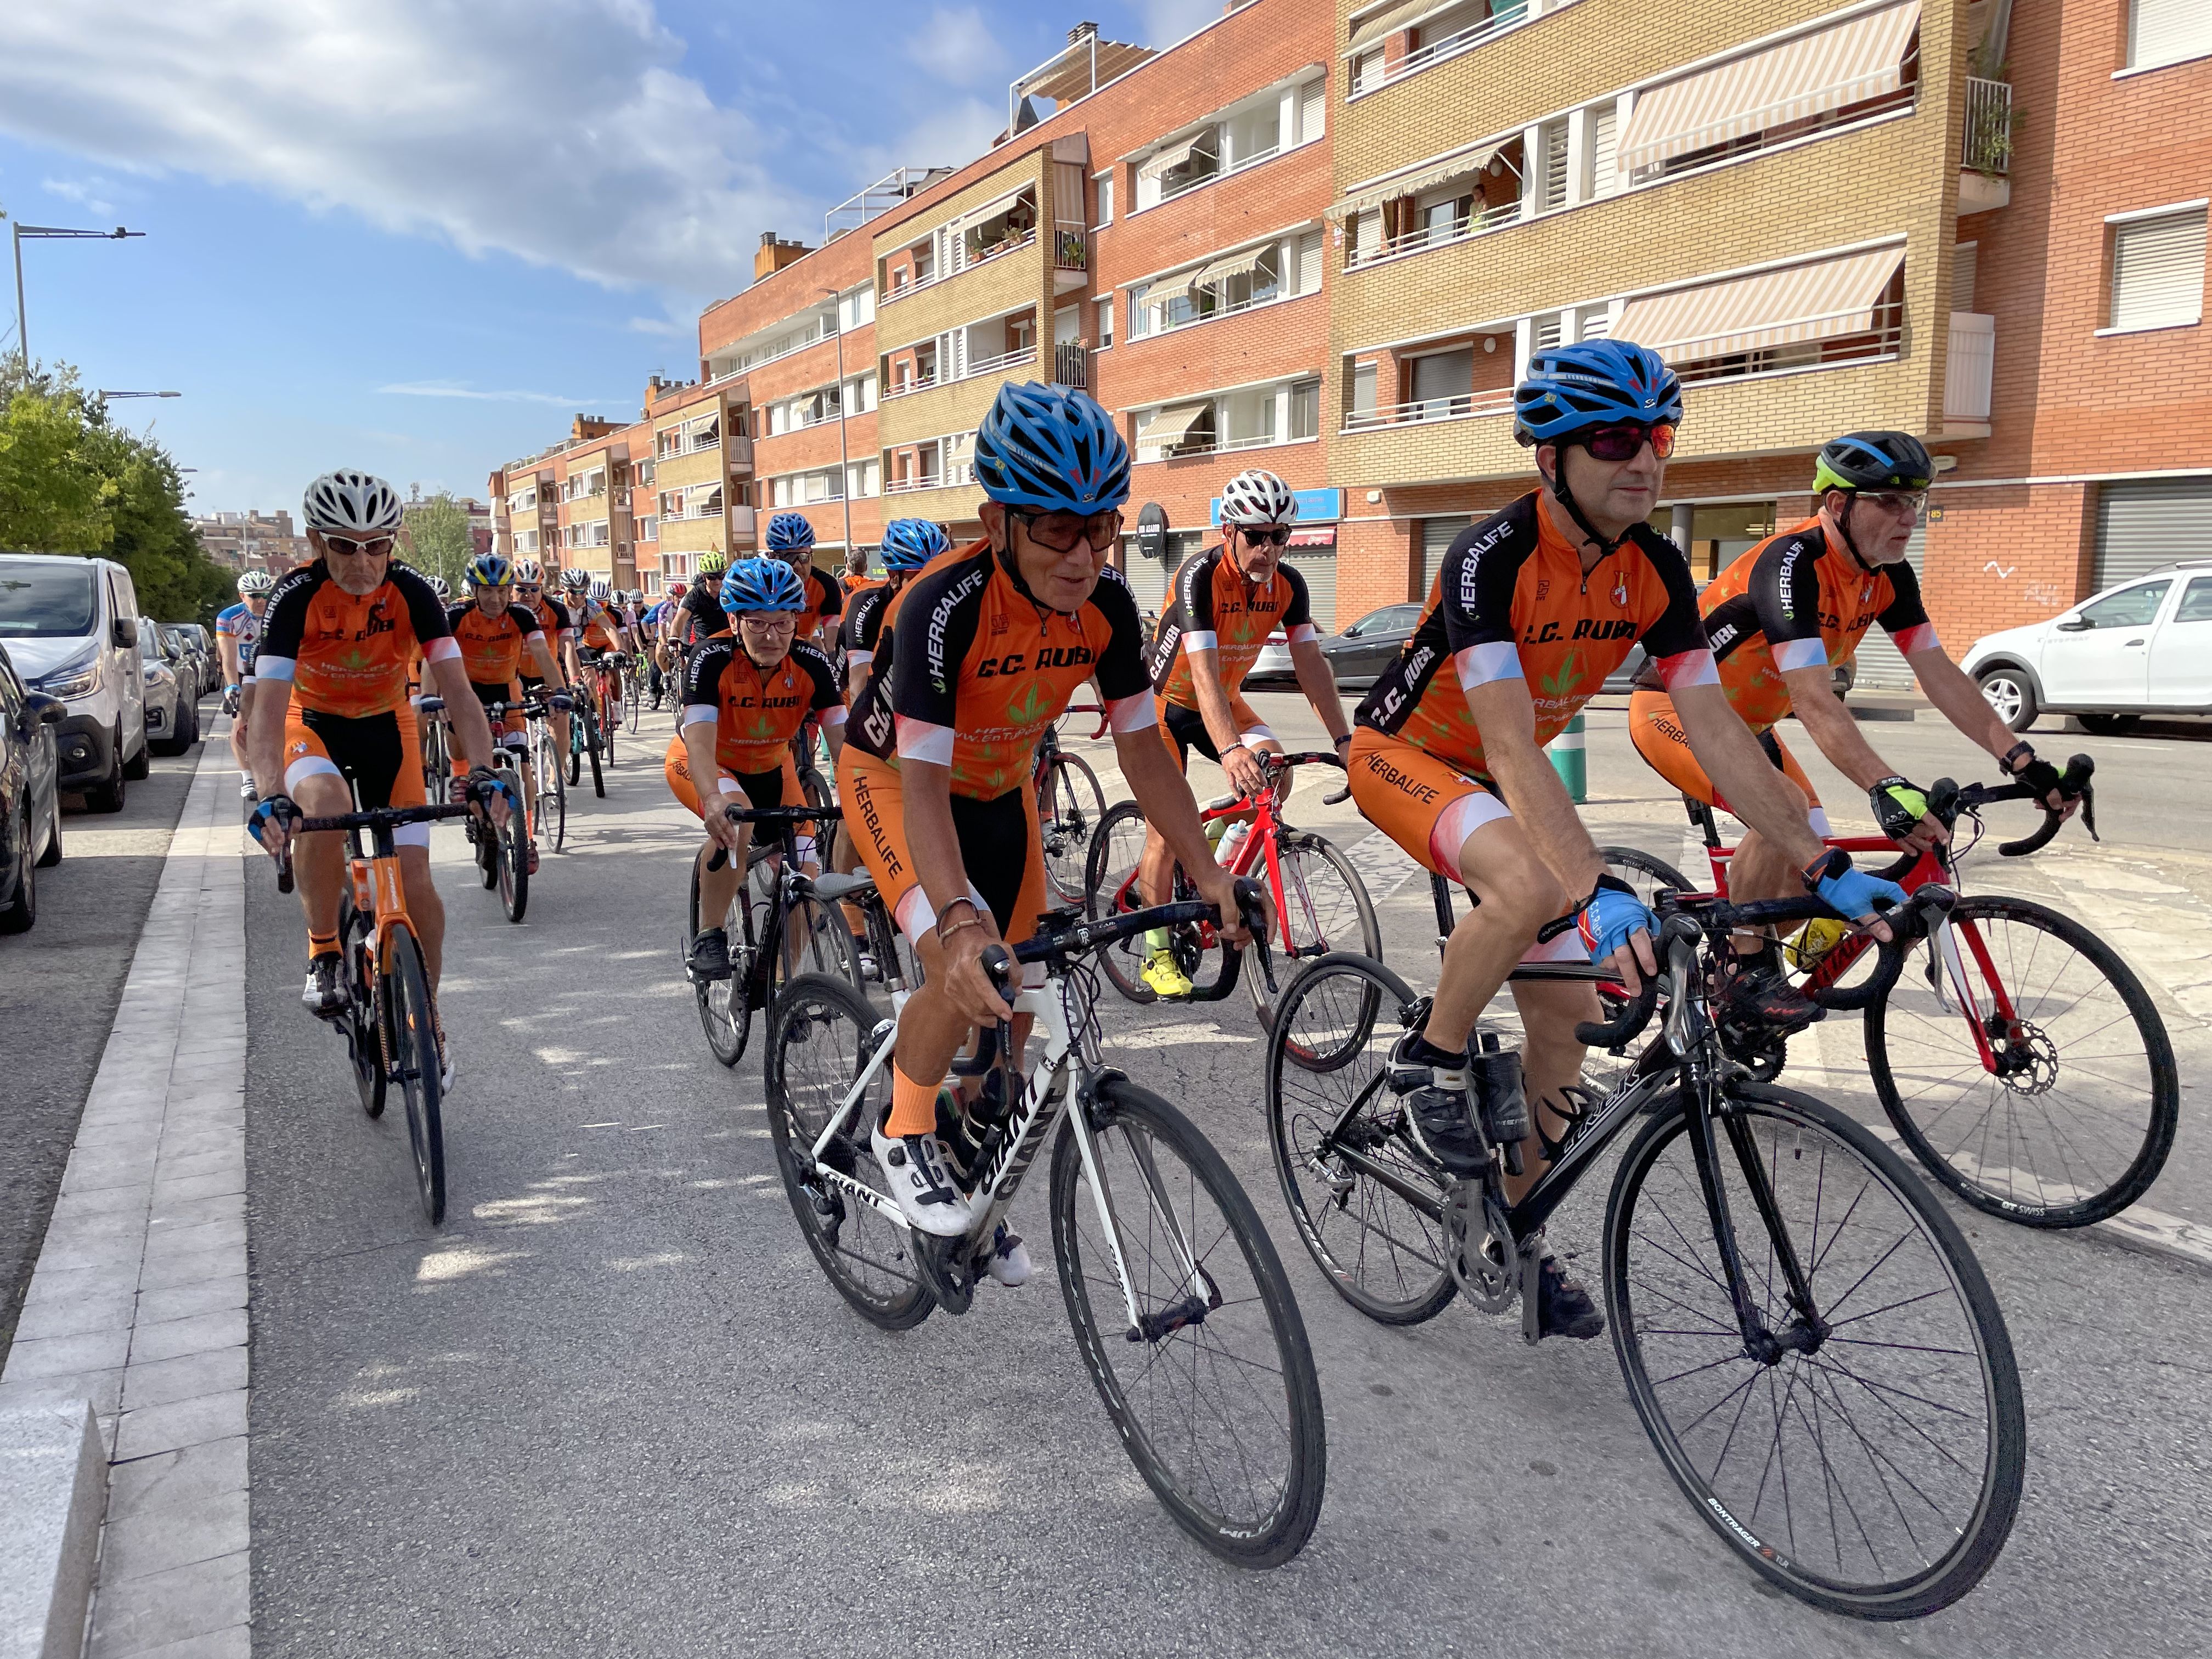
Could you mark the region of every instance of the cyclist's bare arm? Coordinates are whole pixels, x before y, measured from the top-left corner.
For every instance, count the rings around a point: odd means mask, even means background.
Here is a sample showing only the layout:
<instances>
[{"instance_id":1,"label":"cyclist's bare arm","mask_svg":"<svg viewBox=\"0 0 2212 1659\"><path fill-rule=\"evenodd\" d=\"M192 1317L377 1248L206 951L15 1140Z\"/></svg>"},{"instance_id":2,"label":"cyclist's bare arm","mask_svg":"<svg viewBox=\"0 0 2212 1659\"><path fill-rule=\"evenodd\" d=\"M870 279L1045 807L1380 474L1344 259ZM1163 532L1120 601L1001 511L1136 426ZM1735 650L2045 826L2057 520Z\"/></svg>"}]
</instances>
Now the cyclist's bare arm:
<instances>
[{"instance_id":1,"label":"cyclist's bare arm","mask_svg":"<svg viewBox=\"0 0 2212 1659\"><path fill-rule=\"evenodd\" d=\"M1536 854L1559 882L1569 904L1577 904L1592 891L1606 866L1556 770L1534 740L1534 713L1524 679L1516 674L1464 689L1463 695L1481 739L1483 756L1510 812L1520 821Z\"/></svg>"},{"instance_id":2,"label":"cyclist's bare arm","mask_svg":"<svg viewBox=\"0 0 2212 1659\"><path fill-rule=\"evenodd\" d=\"M1316 638L1302 638L1291 641L1288 647L1295 676L1300 689L1326 726L1333 743L1340 743L1350 732L1333 674Z\"/></svg>"},{"instance_id":3,"label":"cyclist's bare arm","mask_svg":"<svg viewBox=\"0 0 2212 1659\"><path fill-rule=\"evenodd\" d=\"M536 676L551 685L565 687L559 673L558 667L553 654L542 641L529 644L528 650Z\"/></svg>"},{"instance_id":4,"label":"cyclist's bare arm","mask_svg":"<svg viewBox=\"0 0 2212 1659\"><path fill-rule=\"evenodd\" d=\"M1219 680L1218 650L1204 647L1192 648L1187 638L1182 648L1190 672L1192 691L1206 727L1222 758L1221 764L1233 787L1248 796L1264 786L1264 774L1256 757L1244 748L1227 695Z\"/></svg>"},{"instance_id":5,"label":"cyclist's bare arm","mask_svg":"<svg viewBox=\"0 0 2212 1659\"><path fill-rule=\"evenodd\" d=\"M216 637L222 672L226 684L238 684L242 678L236 638L230 634L218 633Z\"/></svg>"},{"instance_id":6,"label":"cyclist's bare arm","mask_svg":"<svg viewBox=\"0 0 2212 1659\"><path fill-rule=\"evenodd\" d=\"M445 701L456 747L470 768L489 767L493 760L493 739L485 711L469 683L464 660L458 654L425 662L424 671L428 681Z\"/></svg>"},{"instance_id":7,"label":"cyclist's bare arm","mask_svg":"<svg viewBox=\"0 0 2212 1659\"><path fill-rule=\"evenodd\" d=\"M256 697L258 718L252 721L247 732L248 765L254 779L257 793L264 800L276 794L285 793L283 750L293 686L289 680L257 682L262 685L276 688Z\"/></svg>"},{"instance_id":8,"label":"cyclist's bare arm","mask_svg":"<svg viewBox=\"0 0 2212 1659\"><path fill-rule=\"evenodd\" d=\"M1938 646L1909 653L1906 659L1923 691L1957 730L2002 763L2007 754L2022 739L1998 719L1977 685ZM2053 791L2044 804L2070 815L2078 809L2079 800L2068 800Z\"/></svg>"},{"instance_id":9,"label":"cyclist's bare arm","mask_svg":"<svg viewBox=\"0 0 2212 1659\"><path fill-rule=\"evenodd\" d=\"M690 720L681 729L691 776L702 808L705 833L719 846L734 854L742 849L746 826L727 820L717 808L721 798L718 792L720 772L715 754L717 724L714 719Z\"/></svg>"},{"instance_id":10,"label":"cyclist's bare arm","mask_svg":"<svg viewBox=\"0 0 2212 1659\"><path fill-rule=\"evenodd\" d=\"M1827 760L1862 790L1869 789L1894 771L1868 744L1857 721L1832 692L1832 668L1825 662L1783 671L1782 677L1800 722ZM1974 701L1987 715L1990 706L1970 684Z\"/></svg>"}]
</instances>

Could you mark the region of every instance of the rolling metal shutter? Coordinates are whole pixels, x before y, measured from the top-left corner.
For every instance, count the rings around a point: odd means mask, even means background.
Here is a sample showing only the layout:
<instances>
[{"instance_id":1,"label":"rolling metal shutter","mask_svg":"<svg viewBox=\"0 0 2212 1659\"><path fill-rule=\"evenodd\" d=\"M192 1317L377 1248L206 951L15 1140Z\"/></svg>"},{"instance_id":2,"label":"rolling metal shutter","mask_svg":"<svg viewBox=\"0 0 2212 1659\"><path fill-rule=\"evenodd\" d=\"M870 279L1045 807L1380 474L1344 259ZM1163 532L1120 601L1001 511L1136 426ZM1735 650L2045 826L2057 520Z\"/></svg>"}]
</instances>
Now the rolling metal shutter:
<instances>
[{"instance_id":1,"label":"rolling metal shutter","mask_svg":"<svg viewBox=\"0 0 2212 1659\"><path fill-rule=\"evenodd\" d=\"M2100 488L2096 527L2094 586L2099 591L2186 558L2212 557L2212 474L2196 477L2109 483Z\"/></svg>"},{"instance_id":2,"label":"rolling metal shutter","mask_svg":"<svg viewBox=\"0 0 2212 1659\"><path fill-rule=\"evenodd\" d=\"M1313 624L1325 635L1336 632L1336 550L1334 547L1293 547L1286 549L1286 558L1305 580Z\"/></svg>"},{"instance_id":3,"label":"rolling metal shutter","mask_svg":"<svg viewBox=\"0 0 2212 1659\"><path fill-rule=\"evenodd\" d=\"M1425 600L1436 578L1443 560L1455 538L1472 525L1471 514L1429 518L1421 521L1422 567L1419 598Z\"/></svg>"},{"instance_id":4,"label":"rolling metal shutter","mask_svg":"<svg viewBox=\"0 0 2212 1659\"><path fill-rule=\"evenodd\" d=\"M1878 622L1868 628L1855 654L1856 687L1869 689L1912 689L1917 684L1909 665ZM1924 571L1925 526L1917 526L1907 544L1907 562L1917 574Z\"/></svg>"}]
</instances>

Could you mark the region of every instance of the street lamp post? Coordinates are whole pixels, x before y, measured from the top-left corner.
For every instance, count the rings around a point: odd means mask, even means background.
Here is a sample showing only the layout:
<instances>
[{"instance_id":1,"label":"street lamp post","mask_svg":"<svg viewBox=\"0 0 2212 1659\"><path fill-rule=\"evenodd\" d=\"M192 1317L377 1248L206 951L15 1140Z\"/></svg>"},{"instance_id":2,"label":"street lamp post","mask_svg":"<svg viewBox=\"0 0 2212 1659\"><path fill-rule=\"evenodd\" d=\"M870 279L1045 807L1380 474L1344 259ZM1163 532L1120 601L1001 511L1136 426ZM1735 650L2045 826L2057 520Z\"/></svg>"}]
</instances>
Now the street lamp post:
<instances>
[{"instance_id":1,"label":"street lamp post","mask_svg":"<svg viewBox=\"0 0 2212 1659\"><path fill-rule=\"evenodd\" d=\"M850 503L852 483L847 434L848 398L842 357L842 318L833 309L833 317L836 319L836 349L839 416L841 469L840 472L841 500L845 552L848 563L853 547ZM842 299L835 288L823 288L819 292L831 295L835 307Z\"/></svg>"},{"instance_id":2,"label":"street lamp post","mask_svg":"<svg viewBox=\"0 0 2212 1659\"><path fill-rule=\"evenodd\" d=\"M118 240L144 237L145 233L131 231L118 225L112 232L25 225L18 222L12 225L13 250L18 305L18 347L27 378L31 360L27 347L27 315L21 243L26 239L89 239Z\"/></svg>"}]
</instances>

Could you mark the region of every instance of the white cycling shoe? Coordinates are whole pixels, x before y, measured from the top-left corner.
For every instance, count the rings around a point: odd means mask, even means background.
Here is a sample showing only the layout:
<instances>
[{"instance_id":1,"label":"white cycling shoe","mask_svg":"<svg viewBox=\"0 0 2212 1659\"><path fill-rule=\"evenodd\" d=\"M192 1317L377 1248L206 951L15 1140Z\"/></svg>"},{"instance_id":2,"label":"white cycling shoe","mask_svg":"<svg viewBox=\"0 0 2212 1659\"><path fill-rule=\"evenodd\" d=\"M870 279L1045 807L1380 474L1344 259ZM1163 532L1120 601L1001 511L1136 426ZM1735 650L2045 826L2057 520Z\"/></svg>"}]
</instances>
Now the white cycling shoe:
<instances>
[{"instance_id":1,"label":"white cycling shoe","mask_svg":"<svg viewBox=\"0 0 2212 1659\"><path fill-rule=\"evenodd\" d=\"M917 1229L936 1237L959 1237L971 1227L975 1219L972 1202L957 1188L936 1133L929 1133L896 1137L888 1135L880 1122L872 1131L872 1146L893 1195L905 1218Z\"/></svg>"}]
</instances>

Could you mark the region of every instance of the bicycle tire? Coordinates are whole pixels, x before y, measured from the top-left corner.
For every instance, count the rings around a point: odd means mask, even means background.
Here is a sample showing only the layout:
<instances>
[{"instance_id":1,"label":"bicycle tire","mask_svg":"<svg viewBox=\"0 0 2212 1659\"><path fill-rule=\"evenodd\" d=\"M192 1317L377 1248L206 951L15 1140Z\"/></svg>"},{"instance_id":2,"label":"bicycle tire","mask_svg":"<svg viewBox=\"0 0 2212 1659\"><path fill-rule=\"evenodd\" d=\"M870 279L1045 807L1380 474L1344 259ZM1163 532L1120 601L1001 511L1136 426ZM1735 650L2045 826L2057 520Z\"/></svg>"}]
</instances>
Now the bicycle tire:
<instances>
[{"instance_id":1,"label":"bicycle tire","mask_svg":"<svg viewBox=\"0 0 2212 1659\"><path fill-rule=\"evenodd\" d=\"M419 1194L425 1214L434 1225L443 1222L447 1201L447 1178L442 1129L442 1073L434 1001L417 945L405 922L399 922L390 934L389 964L383 976L382 997L389 1058L402 1093Z\"/></svg>"},{"instance_id":2,"label":"bicycle tire","mask_svg":"<svg viewBox=\"0 0 2212 1659\"><path fill-rule=\"evenodd\" d=\"M1378 1011L1413 1007L1414 994L1388 967L1363 957L1340 951L1309 963L1285 987L1264 1061L1264 1103L1272 1159L1282 1195L1304 1245L1337 1293L1363 1315L1384 1325L1413 1325L1434 1318L1457 1293L1449 1264L1449 1235L1441 1218L1430 1218L1389 1186L1339 1159L1332 1165L1315 1155L1323 1124L1334 1124L1360 1096L1367 1097L1347 1126L1363 1152L1411 1183L1436 1188L1435 1201L1440 1211L1443 1193L1426 1162L1409 1152L1397 1098L1376 1079L1396 1030L1378 1030ZM1333 1066L1310 1066L1291 1054L1298 1034L1319 1021L1350 1026L1350 1037L1311 1044L1341 1054ZM1362 1051L1373 1054L1372 1064L1355 1069L1351 1063Z\"/></svg>"},{"instance_id":3,"label":"bicycle tire","mask_svg":"<svg viewBox=\"0 0 2212 1659\"><path fill-rule=\"evenodd\" d=\"M2013 1115L2025 1102L2049 1103L2051 1088L2033 1090L2039 1072L2031 1069L2026 1092L1990 1077L1977 1060L1969 1075L1991 1085L1989 1107L1962 1126L1971 1136L1974 1125L2002 1108L2008 1118L2001 1137L1976 1136L1983 1151L1971 1152L1963 1142L1944 1151L1934 1126L1956 1109L1947 1103L1931 1112L1926 1102L1934 1085L1907 1100L1900 1091L1899 1073L1914 1069L1893 1056L1892 1024L1911 1014L1927 981L1920 974L1902 975L1884 1001L1865 1011L1863 1034L1866 1060L1877 1097L1900 1138L1923 1167L1947 1188L1975 1208L2020 1224L2043 1229L2073 1229L2110 1218L2134 1204L2156 1181L2171 1151L2179 1121L2179 1076L2171 1042L2154 1000L2115 950L2077 921L2028 899L1975 895L1958 901L1950 922L1978 986L1983 977L1966 930L1977 930L2001 973L2021 953L1994 948L1997 925L2021 925L2056 938L2085 961L2113 993L2141 1042L2146 1091L2139 1128L2131 1109L2112 1128L2116 1175L2068 1170L2057 1181L2046 1182L2028 1154L2037 1141L2077 1144L2087 1121L2081 1113L2069 1113L2074 1134L2060 1128L2045 1103L2036 1108L2051 1133L2045 1138ZM2051 1031L2090 998L2087 985L2044 1024L2036 1021L2026 988L2012 997L2016 1013L2050 1049L2051 1084L2063 1081L2068 1062ZM2119 1024L2107 1002L2081 1018L2094 1037ZM2077 1052L2072 1070L2092 1083L2117 1084L2108 1074L2083 1072ZM2033 950L2017 972L2025 976L2046 959ZM2049 1202L2056 1186L2079 1195L2069 1200ZM2035 1001L2057 1001L2062 995L2055 983ZM2032 1042L2022 1056L2033 1068L2040 1056ZM2031 1187L2002 1177L2021 1175Z\"/></svg>"},{"instance_id":4,"label":"bicycle tire","mask_svg":"<svg viewBox=\"0 0 2212 1659\"><path fill-rule=\"evenodd\" d=\"M1130 1327L1114 1252L1103 1234L1073 1124L1063 1120L1054 1153L1050 1190L1054 1240L1067 1315L1095 1385L1130 1459L1176 1523L1213 1554L1237 1566L1262 1570L1289 1561L1311 1537L1324 1497L1327 1455L1324 1417L1310 1346L1285 1273L1253 1206L1219 1153L1174 1106L1122 1077L1107 1076L1088 1115L1123 1242L1135 1246L1122 1256L1144 1314L1169 1319L1197 1301L1174 1251L1175 1238L1209 1241L1196 1264L1209 1291L1195 1318L1150 1337ZM1259 1451L1237 1442L1236 1462L1253 1493L1255 1514L1225 1512L1214 1467L1195 1449L1180 1469L1176 1454L1206 1428L1234 1433L1241 1424L1260 1436L1280 1429L1283 1474L1271 1502L1249 1478ZM1207 1370L1235 1380L1258 1398L1252 1407L1218 1405L1181 1419L1147 1417L1132 1390L1147 1398L1188 1370L1194 1387ZM1281 1391L1265 1379L1266 1360L1225 1352L1255 1308L1264 1314ZM1160 1206L1182 1205L1166 1224L1132 1224L1139 1194ZM1187 1179L1162 1170L1162 1152L1181 1162ZM1194 1224L1202 1191L1215 1215ZM1159 1363L1170 1344L1186 1352L1186 1360ZM1128 1156L1116 1166L1116 1133L1127 1144ZM1116 1358L1133 1360L1126 1381ZM1194 1489L1202 1478L1212 1496Z\"/></svg>"},{"instance_id":5,"label":"bicycle tire","mask_svg":"<svg viewBox=\"0 0 2212 1659\"><path fill-rule=\"evenodd\" d=\"M602 690L599 726L599 732L605 764L611 769L616 763L615 737L623 727L622 722L623 706L623 699L611 687Z\"/></svg>"},{"instance_id":6,"label":"bicycle tire","mask_svg":"<svg viewBox=\"0 0 2212 1659\"><path fill-rule=\"evenodd\" d=\"M1065 906L1081 906L1086 898L1085 883L1091 839L1107 811L1103 789L1093 769L1081 758L1063 754L1055 757L1048 767L1039 805L1041 841L1044 849L1047 884L1054 902Z\"/></svg>"},{"instance_id":7,"label":"bicycle tire","mask_svg":"<svg viewBox=\"0 0 2212 1659\"><path fill-rule=\"evenodd\" d=\"M1347 921L1357 935L1357 953L1379 963L1383 960L1383 941L1370 896L1350 859L1325 837L1310 831L1285 829L1278 831L1277 859L1282 877L1284 915L1277 920L1280 945L1273 962L1279 990L1271 999L1264 975L1251 963L1245 976L1256 1014L1263 1028L1273 1030L1275 1004L1288 977L1300 966L1338 951L1354 950L1356 943L1342 937ZM1343 884L1351 911L1347 917L1341 900L1327 907L1315 902L1317 888L1307 860L1329 870ZM1327 1063L1327 1054L1305 1055L1299 1063ZM1264 860L1254 866L1253 878L1265 881Z\"/></svg>"},{"instance_id":8,"label":"bicycle tire","mask_svg":"<svg viewBox=\"0 0 2212 1659\"><path fill-rule=\"evenodd\" d=\"M582 711L580 708L572 711L569 716L569 737L566 765L566 781L569 787L580 785L582 766L582 752L584 743Z\"/></svg>"},{"instance_id":9,"label":"bicycle tire","mask_svg":"<svg viewBox=\"0 0 2212 1659\"><path fill-rule=\"evenodd\" d=\"M533 750L533 771L537 782L537 833L542 848L558 854L565 845L565 784L549 731L542 733Z\"/></svg>"},{"instance_id":10,"label":"bicycle tire","mask_svg":"<svg viewBox=\"0 0 2212 1659\"><path fill-rule=\"evenodd\" d=\"M1110 807L1093 836L1086 869L1085 902L1086 914L1095 919L1106 914L1109 906L1142 908L1142 899L1130 882L1143 842L1146 824L1140 806L1132 800ZM1171 946L1194 990L1176 1002L1206 1002L1222 1000L1234 991L1241 965L1241 953L1226 950L1218 940L1208 948L1196 924L1184 924L1170 931ZM1142 978L1143 954L1150 948L1142 934L1099 947L1095 959L1123 998L1143 1006L1162 1000ZM1172 866L1175 876L1181 876L1180 865Z\"/></svg>"},{"instance_id":11,"label":"bicycle tire","mask_svg":"<svg viewBox=\"0 0 2212 1659\"><path fill-rule=\"evenodd\" d=\"M643 700L640 673L634 661L623 676L624 686L623 702L625 720L628 728L634 732L638 728L643 710Z\"/></svg>"},{"instance_id":12,"label":"bicycle tire","mask_svg":"<svg viewBox=\"0 0 2212 1659\"><path fill-rule=\"evenodd\" d=\"M719 981L693 981L693 988L702 1029L714 1057L726 1067L733 1067L744 1054L750 1034L750 1011L740 975L733 972L731 977ZM691 944L699 931L699 864L696 855L692 863L683 957L688 967Z\"/></svg>"},{"instance_id":13,"label":"bicycle tire","mask_svg":"<svg viewBox=\"0 0 2212 1659\"><path fill-rule=\"evenodd\" d=\"M763 1066L771 1140L788 1200L817 1263L849 1305L869 1322L889 1332L910 1328L927 1318L937 1304L916 1270L911 1233L860 1203L815 1185L811 1147L873 1051L868 1041L880 1018L849 985L827 975L801 975L786 985L769 1014ZM866 1126L834 1143L830 1156L848 1174L863 1181L876 1164ZM872 1248L896 1252L883 1262L848 1247L844 1231L857 1222L859 1230L886 1241ZM829 1050L831 1063L794 1079L791 1053L799 1048ZM879 1071L864 1115L889 1106L890 1067ZM849 1056L823 1037L839 1021L854 1034ZM879 1282L904 1277L903 1290ZM902 1256L908 1267L902 1275L896 1264ZM862 1267L872 1267L878 1277L864 1276ZM833 1227L824 1209L838 1215ZM889 1192L880 1178L871 1184Z\"/></svg>"},{"instance_id":14,"label":"bicycle tire","mask_svg":"<svg viewBox=\"0 0 2212 1659\"><path fill-rule=\"evenodd\" d=\"M608 745L609 740L604 732L598 725L595 719L586 722L586 748L594 793L597 797L604 799L606 793L600 751Z\"/></svg>"},{"instance_id":15,"label":"bicycle tire","mask_svg":"<svg viewBox=\"0 0 2212 1659\"><path fill-rule=\"evenodd\" d=\"M1651 907L1653 893L1662 888L1686 893L1698 890L1680 871L1660 858L1632 847L1608 845L1597 848L1610 872L1629 883L1645 906Z\"/></svg>"},{"instance_id":16,"label":"bicycle tire","mask_svg":"<svg viewBox=\"0 0 2212 1659\"><path fill-rule=\"evenodd\" d=\"M770 1005L783 986L810 972L841 980L860 991L861 984L857 951L838 905L808 897L787 904L782 919L783 939L769 967L769 990ZM783 959L794 928L798 930L797 963L795 969L787 969Z\"/></svg>"},{"instance_id":17,"label":"bicycle tire","mask_svg":"<svg viewBox=\"0 0 2212 1659\"><path fill-rule=\"evenodd\" d=\"M381 1118L387 1099L387 1073L385 1064L372 936L368 921L355 907L349 893L341 896L339 934L346 961L349 1000L343 1029L362 1109L371 1120Z\"/></svg>"},{"instance_id":18,"label":"bicycle tire","mask_svg":"<svg viewBox=\"0 0 2212 1659\"><path fill-rule=\"evenodd\" d=\"M2018 1508L2026 1462L2026 1427L2018 1373L2003 1317L1979 1266L1942 1202L1869 1130L1839 1109L1793 1091L1739 1081L1716 1151L1723 1180L1746 1169L1736 1133L1755 1145L1758 1122L1777 1125L1773 1153L1758 1160L1769 1188L1814 1182L1812 1237L1783 1216L1830 1331L1811 1354L1787 1349L1771 1364L1745 1352L1732 1316L1701 1309L1688 1298L1704 1291L1728 1307L1717 1261L1685 1260L1711 1243L1711 1220L1693 1170L1660 1182L1683 1189L1682 1219L1665 1215L1663 1196L1652 1195L1651 1259L1676 1271L1651 1299L1666 1326L1640 1327L1629 1256L1638 1238L1636 1212L1662 1156L1689 1130L1691 1097L1680 1090L1654 1112L1622 1155L1607 1204L1603 1250L1606 1291L1616 1352L1637 1413L1677 1486L1728 1547L1764 1578L1802 1600L1830 1611L1881 1621L1923 1616L1956 1601L1980 1580L2003 1547ZM1754 1443L1768 1415L1748 1409L1760 1383L1788 1402L1774 1410L1775 1438L1764 1455L1749 1444L1750 1507L1717 1491L1682 1442L1681 1432L1726 1437L1713 1466L1716 1477L1726 1465L1745 1416L1758 1418L1746 1439ZM1907 1530L1908 1549L1930 1553L1912 1534L1905 1503L1937 1506L1929 1492L1965 1479L1974 1486L1958 1498L1961 1517L1938 1511L1923 1525L1946 1548L1910 1572L1885 1566L1867 1528L1894 1511ZM1925 1409L1963 1419L1969 1413L1933 1397L1951 1383L1944 1355L1966 1356L1971 1339L1975 1389L1954 1391L1987 1415L1985 1446L1956 1457L1908 1413ZM1764 1273L1759 1266L1766 1231L1747 1194L1730 1196L1747 1280L1771 1317L1785 1293L1768 1241ZM1891 1297L1916 1233L1955 1296L1955 1318L1934 1290L1838 1319L1856 1296L1869 1303ZM1839 1392L1847 1382L1912 1431L1902 1456L1882 1460ZM1673 1382L1717 1389L1732 1358L1747 1378L1678 1430L1656 1390ZM1876 1389L1843 1356L1864 1346L1912 1354L1914 1388ZM1865 1452L1875 1489L1854 1506L1850 1484L1831 1466L1818 1417L1826 1403L1838 1452ZM1818 1485L1773 1474L1787 1437L1801 1428L1820 1462ZM1689 1368L1654 1383L1644 1345L1656 1339L1703 1341L1704 1349L1661 1351ZM1876 1212L1905 1216L1905 1231L1881 1221L1866 1264L1842 1242L1854 1219L1875 1229ZM1814 1571L1803 1529L1828 1531L1838 1571ZM1831 1161L1856 1167L1859 1192L1825 1194ZM1844 1551L1865 1554L1878 1577L1862 1582L1843 1576ZM1892 1343L1873 1340L1894 1326L1917 1340ZM1746 1396L1729 1424L1728 1399L1740 1389Z\"/></svg>"},{"instance_id":19,"label":"bicycle tire","mask_svg":"<svg viewBox=\"0 0 2212 1659\"><path fill-rule=\"evenodd\" d=\"M422 762L428 797L434 800L441 798L450 768L444 736L443 721L434 717L425 717L422 722Z\"/></svg>"},{"instance_id":20,"label":"bicycle tire","mask_svg":"<svg viewBox=\"0 0 2212 1659\"><path fill-rule=\"evenodd\" d=\"M529 897L528 830L519 770L511 766L501 768L498 776L510 787L512 805L505 827L495 828L487 823L484 830L495 838L499 889L502 910L511 925L523 921Z\"/></svg>"}]
</instances>

